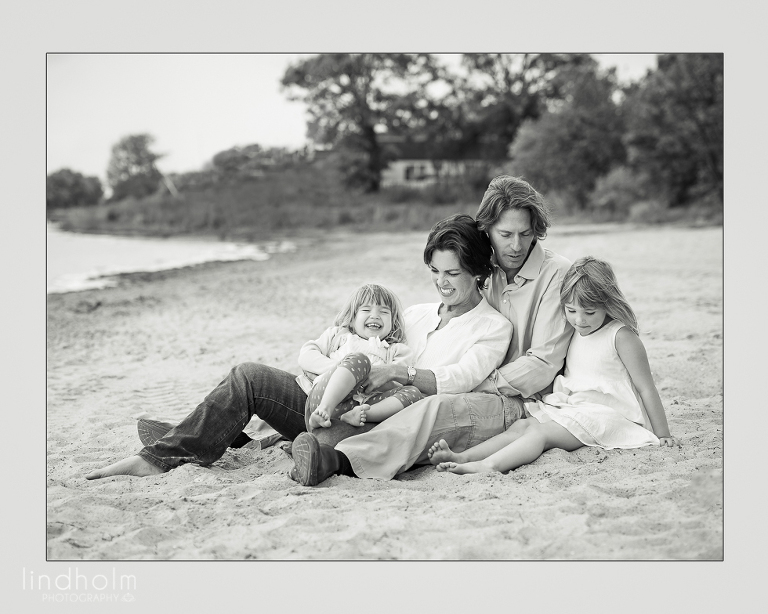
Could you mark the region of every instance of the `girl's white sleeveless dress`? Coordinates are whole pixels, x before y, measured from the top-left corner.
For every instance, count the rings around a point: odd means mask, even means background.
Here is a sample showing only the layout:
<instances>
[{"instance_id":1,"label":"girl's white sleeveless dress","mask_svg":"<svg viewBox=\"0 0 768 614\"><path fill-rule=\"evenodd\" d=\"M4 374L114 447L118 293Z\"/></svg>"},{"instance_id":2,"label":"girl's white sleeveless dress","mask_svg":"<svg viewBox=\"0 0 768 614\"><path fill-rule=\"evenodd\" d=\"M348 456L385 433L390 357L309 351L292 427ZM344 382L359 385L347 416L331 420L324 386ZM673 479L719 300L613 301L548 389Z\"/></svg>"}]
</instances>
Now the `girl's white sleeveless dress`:
<instances>
[{"instance_id":1,"label":"girl's white sleeveless dress","mask_svg":"<svg viewBox=\"0 0 768 614\"><path fill-rule=\"evenodd\" d=\"M585 445L606 448L634 448L650 445L659 445L659 440L653 433L645 408L615 347L616 334L624 325L620 322L613 320L591 335L582 336L575 332L567 352L565 373L554 380L553 393L544 396L542 400L526 402L525 406L528 413L540 422L554 421L564 427Z\"/></svg>"}]
</instances>

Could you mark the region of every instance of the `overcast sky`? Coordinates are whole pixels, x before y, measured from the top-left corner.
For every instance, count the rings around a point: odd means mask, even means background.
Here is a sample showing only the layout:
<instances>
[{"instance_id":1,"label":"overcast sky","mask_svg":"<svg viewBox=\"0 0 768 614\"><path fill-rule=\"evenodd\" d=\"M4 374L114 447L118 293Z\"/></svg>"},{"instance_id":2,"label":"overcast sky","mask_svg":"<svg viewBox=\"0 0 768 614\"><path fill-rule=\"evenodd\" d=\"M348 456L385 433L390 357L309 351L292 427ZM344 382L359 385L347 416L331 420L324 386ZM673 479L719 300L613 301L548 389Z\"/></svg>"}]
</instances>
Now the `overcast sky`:
<instances>
[{"instance_id":1,"label":"overcast sky","mask_svg":"<svg viewBox=\"0 0 768 614\"><path fill-rule=\"evenodd\" d=\"M306 118L303 103L289 102L278 84L287 66L305 55L291 54L123 54L47 55L47 172L66 168L105 179L111 148L122 136L148 132L156 138L152 151L166 155L157 164L164 173L198 170L218 152L236 145L258 144L265 146L301 147L305 142ZM656 64L656 56L647 54L595 55L603 66L616 66L620 80L635 80ZM459 57L444 57L449 64Z\"/></svg>"}]
</instances>

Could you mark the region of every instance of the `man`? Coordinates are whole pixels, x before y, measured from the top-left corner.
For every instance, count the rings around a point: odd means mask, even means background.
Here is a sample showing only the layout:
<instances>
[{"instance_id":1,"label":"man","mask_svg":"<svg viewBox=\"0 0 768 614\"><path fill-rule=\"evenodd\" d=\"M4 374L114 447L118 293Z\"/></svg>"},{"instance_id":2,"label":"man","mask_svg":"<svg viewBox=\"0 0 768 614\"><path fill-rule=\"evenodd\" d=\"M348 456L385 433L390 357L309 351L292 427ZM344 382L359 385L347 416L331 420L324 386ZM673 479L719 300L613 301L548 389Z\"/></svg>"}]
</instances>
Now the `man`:
<instances>
[{"instance_id":1,"label":"man","mask_svg":"<svg viewBox=\"0 0 768 614\"><path fill-rule=\"evenodd\" d=\"M494 252L494 272L484 293L488 302L512 322L514 329L508 352L503 364L471 393L432 396L416 403L365 433L351 436L336 443L335 448L323 442L339 441L339 431L350 432L342 426L335 426L322 433L302 433L293 442L294 467L290 477L305 485L314 485L336 474L388 480L414 465L428 460L427 450L442 438L454 452L460 452L504 431L523 414L523 399L548 388L562 367L573 330L561 313L559 295L562 279L571 262L541 246L550 225L548 211L541 196L526 181L505 175L493 179L484 195L476 216L479 228L488 233Z\"/></svg>"}]
</instances>

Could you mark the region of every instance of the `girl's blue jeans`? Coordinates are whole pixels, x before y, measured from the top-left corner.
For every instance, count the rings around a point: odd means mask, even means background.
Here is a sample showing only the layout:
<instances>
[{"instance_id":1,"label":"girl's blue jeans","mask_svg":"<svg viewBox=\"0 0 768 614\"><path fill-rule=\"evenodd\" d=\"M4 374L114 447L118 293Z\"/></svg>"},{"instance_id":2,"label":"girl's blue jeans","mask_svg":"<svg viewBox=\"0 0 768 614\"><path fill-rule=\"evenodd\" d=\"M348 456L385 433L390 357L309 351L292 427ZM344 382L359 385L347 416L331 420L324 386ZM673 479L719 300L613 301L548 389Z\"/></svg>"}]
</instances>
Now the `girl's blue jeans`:
<instances>
[{"instance_id":1,"label":"girl's blue jeans","mask_svg":"<svg viewBox=\"0 0 768 614\"><path fill-rule=\"evenodd\" d=\"M222 456L230 443L240 434L253 415L258 416L286 438L292 440L302 432L306 431L304 415L307 396L295 380L295 375L265 365L254 363L245 363L235 366L220 384L181 422L153 445L144 447L139 453L142 458L154 465L167 471L186 463L193 463L205 466L212 464Z\"/></svg>"}]
</instances>

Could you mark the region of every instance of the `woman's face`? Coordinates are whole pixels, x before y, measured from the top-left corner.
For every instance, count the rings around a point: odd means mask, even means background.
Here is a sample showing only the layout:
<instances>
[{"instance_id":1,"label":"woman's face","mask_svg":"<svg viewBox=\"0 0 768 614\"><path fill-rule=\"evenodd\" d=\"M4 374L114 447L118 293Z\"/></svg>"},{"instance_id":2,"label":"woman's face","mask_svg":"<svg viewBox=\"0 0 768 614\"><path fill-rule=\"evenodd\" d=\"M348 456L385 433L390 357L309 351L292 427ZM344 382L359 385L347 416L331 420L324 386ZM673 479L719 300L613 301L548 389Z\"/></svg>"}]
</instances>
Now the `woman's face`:
<instances>
[{"instance_id":1,"label":"woman's face","mask_svg":"<svg viewBox=\"0 0 768 614\"><path fill-rule=\"evenodd\" d=\"M434 250L429 266L432 279L443 303L450 307L457 307L466 304L473 306L476 300L480 295L476 282L476 277L461 267L459 260L455 252L447 250Z\"/></svg>"}]
</instances>

